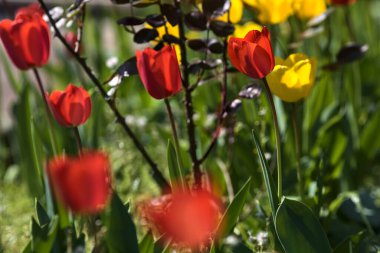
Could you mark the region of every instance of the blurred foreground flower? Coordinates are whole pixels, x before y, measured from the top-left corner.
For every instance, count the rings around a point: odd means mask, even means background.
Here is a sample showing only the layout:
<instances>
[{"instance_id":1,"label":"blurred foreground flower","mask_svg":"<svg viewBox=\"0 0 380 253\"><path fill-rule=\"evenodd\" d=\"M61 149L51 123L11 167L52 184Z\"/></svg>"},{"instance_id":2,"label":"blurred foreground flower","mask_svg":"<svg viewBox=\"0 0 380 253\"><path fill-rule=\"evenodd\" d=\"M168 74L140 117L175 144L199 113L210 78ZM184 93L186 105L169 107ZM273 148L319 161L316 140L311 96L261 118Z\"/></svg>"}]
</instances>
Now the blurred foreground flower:
<instances>
[{"instance_id":1,"label":"blurred foreground flower","mask_svg":"<svg viewBox=\"0 0 380 253\"><path fill-rule=\"evenodd\" d=\"M330 3L336 5L347 5L351 4L356 3L357 0L329 0Z\"/></svg>"},{"instance_id":2,"label":"blurred foreground flower","mask_svg":"<svg viewBox=\"0 0 380 253\"><path fill-rule=\"evenodd\" d=\"M272 92L283 100L287 102L295 102L303 98L308 96L314 84L316 72L316 60L308 58L305 54L297 53L289 56L285 61L280 58L276 58L276 65L273 71L267 76L267 80L270 88Z\"/></svg>"},{"instance_id":3,"label":"blurred foreground flower","mask_svg":"<svg viewBox=\"0 0 380 253\"><path fill-rule=\"evenodd\" d=\"M92 105L90 96L85 89L81 87L77 87L72 84L69 84L64 91L54 91L47 98L49 105L54 116L58 123L66 127L75 127L79 125L84 124L87 120L91 113L91 109Z\"/></svg>"},{"instance_id":4,"label":"blurred foreground flower","mask_svg":"<svg viewBox=\"0 0 380 253\"><path fill-rule=\"evenodd\" d=\"M204 190L195 190L190 192L176 191L171 194L156 198L146 202L141 205L141 216L148 222L148 226L160 235L163 235L168 241L170 240L176 247L186 247L199 249L210 244L215 235L217 227L221 218L223 210L220 199L211 193Z\"/></svg>"},{"instance_id":5,"label":"blurred foreground flower","mask_svg":"<svg viewBox=\"0 0 380 253\"><path fill-rule=\"evenodd\" d=\"M42 66L46 64L49 58L50 52L50 40L49 27L42 17L42 12L39 5L33 4L25 8L19 9L16 14L15 20L11 20L7 19L0 21L0 38L10 58L16 67L22 70Z\"/></svg>"},{"instance_id":6,"label":"blurred foreground flower","mask_svg":"<svg viewBox=\"0 0 380 253\"><path fill-rule=\"evenodd\" d=\"M303 19L310 19L312 18L320 15L326 11L326 4L325 0L294 0L294 9L298 17L302 18Z\"/></svg>"},{"instance_id":7,"label":"blurred foreground flower","mask_svg":"<svg viewBox=\"0 0 380 253\"><path fill-rule=\"evenodd\" d=\"M65 206L75 213L85 215L94 214L102 211L107 203L111 193L111 174L109 161L107 155L99 151L85 151L78 157L70 157L62 156L51 159L47 166L47 170L52 187L57 198L61 200Z\"/></svg>"},{"instance_id":8,"label":"blurred foreground flower","mask_svg":"<svg viewBox=\"0 0 380 253\"><path fill-rule=\"evenodd\" d=\"M140 78L145 88L151 96L157 99L162 99L177 94L181 89L181 77L180 70L176 54L175 48L167 45L163 47L159 52L151 48L146 48L145 50L136 52L137 66Z\"/></svg>"},{"instance_id":9,"label":"blurred foreground flower","mask_svg":"<svg viewBox=\"0 0 380 253\"><path fill-rule=\"evenodd\" d=\"M293 4L293 0L244 0L245 4L249 5L258 10L259 13L258 16L259 21L263 24L277 24L286 21L289 16L293 14L293 10L292 6Z\"/></svg>"},{"instance_id":10,"label":"blurred foreground flower","mask_svg":"<svg viewBox=\"0 0 380 253\"><path fill-rule=\"evenodd\" d=\"M260 79L266 76L273 70L274 66L274 58L271 44L269 32L265 26L261 32L256 30L251 31L246 34L244 38L231 37L228 43L228 54L230 58L232 64L241 72L253 78Z\"/></svg>"}]
</instances>

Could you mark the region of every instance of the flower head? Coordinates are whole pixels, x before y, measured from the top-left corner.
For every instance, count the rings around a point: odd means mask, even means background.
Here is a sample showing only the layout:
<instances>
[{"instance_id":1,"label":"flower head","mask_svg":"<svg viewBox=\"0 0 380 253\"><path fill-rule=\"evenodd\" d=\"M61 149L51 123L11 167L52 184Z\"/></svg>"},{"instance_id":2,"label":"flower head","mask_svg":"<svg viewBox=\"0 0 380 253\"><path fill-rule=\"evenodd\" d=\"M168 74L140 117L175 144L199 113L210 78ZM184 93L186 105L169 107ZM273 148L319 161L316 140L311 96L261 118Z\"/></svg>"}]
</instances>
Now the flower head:
<instances>
[{"instance_id":1,"label":"flower head","mask_svg":"<svg viewBox=\"0 0 380 253\"><path fill-rule=\"evenodd\" d=\"M258 10L259 13L258 16L259 21L263 24L277 24L286 21L289 16L293 14L293 9L292 5L294 0L243 0L247 4Z\"/></svg>"},{"instance_id":2,"label":"flower head","mask_svg":"<svg viewBox=\"0 0 380 253\"><path fill-rule=\"evenodd\" d=\"M137 66L140 78L145 88L151 96L157 99L162 99L177 94L181 89L181 77L180 70L175 50L175 48L170 46L165 46L159 51L149 48L144 49L146 50L136 52Z\"/></svg>"},{"instance_id":3,"label":"flower head","mask_svg":"<svg viewBox=\"0 0 380 253\"><path fill-rule=\"evenodd\" d=\"M246 34L244 38L231 37L228 43L228 54L230 58L232 64L241 72L253 78L262 78L269 74L274 67L274 58L272 48L270 41L270 36L269 32L265 26L261 31L253 30Z\"/></svg>"},{"instance_id":4,"label":"flower head","mask_svg":"<svg viewBox=\"0 0 380 253\"><path fill-rule=\"evenodd\" d=\"M143 204L141 210L142 215L156 232L164 235L167 240L171 240L174 244L180 247L188 247L193 248L208 245L214 236L222 214L222 210L220 200L211 193L204 190L195 190L190 192L180 191L176 191L171 194L160 197L149 201Z\"/></svg>"},{"instance_id":5,"label":"flower head","mask_svg":"<svg viewBox=\"0 0 380 253\"><path fill-rule=\"evenodd\" d=\"M110 197L111 191L111 179L110 166L107 155L99 151L85 151L78 157L71 157L61 156L51 159L47 166L47 170L52 187L57 198L61 200L65 206L75 213L84 215L97 213L103 210Z\"/></svg>"},{"instance_id":6,"label":"flower head","mask_svg":"<svg viewBox=\"0 0 380 253\"><path fill-rule=\"evenodd\" d=\"M276 58L276 65L273 71L267 76L267 80L270 88L272 92L283 100L287 102L295 102L309 95L312 88L315 80L316 70L316 61L307 57L306 55L299 53L290 55L286 60L279 59L281 58Z\"/></svg>"},{"instance_id":7,"label":"flower head","mask_svg":"<svg viewBox=\"0 0 380 253\"><path fill-rule=\"evenodd\" d=\"M84 124L87 120L91 113L91 109L92 107L90 95L88 94L86 90L81 87L74 86L73 84L69 84L64 91L53 91L47 98L50 108L55 118L60 125L67 127L75 127Z\"/></svg>"},{"instance_id":8,"label":"flower head","mask_svg":"<svg viewBox=\"0 0 380 253\"><path fill-rule=\"evenodd\" d=\"M50 38L49 27L42 17L42 12L38 5L33 4L29 6L19 9L14 20L7 19L0 21L0 38L5 48L8 55L16 67L22 70L26 70L30 68L39 67L45 65L49 59L50 51Z\"/></svg>"}]
</instances>

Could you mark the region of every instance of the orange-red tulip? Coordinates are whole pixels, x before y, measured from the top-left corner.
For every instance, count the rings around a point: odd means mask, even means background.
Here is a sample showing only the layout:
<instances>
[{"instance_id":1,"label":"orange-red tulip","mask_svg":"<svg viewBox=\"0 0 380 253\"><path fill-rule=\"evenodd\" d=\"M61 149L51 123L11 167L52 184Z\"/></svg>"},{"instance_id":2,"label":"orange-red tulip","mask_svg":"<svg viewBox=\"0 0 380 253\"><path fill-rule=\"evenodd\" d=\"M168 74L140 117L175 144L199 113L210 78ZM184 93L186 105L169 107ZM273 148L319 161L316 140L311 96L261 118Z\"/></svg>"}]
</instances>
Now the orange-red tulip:
<instances>
[{"instance_id":1,"label":"orange-red tulip","mask_svg":"<svg viewBox=\"0 0 380 253\"><path fill-rule=\"evenodd\" d=\"M205 245L208 245L215 235L217 227L220 221L222 213L221 202L218 198L211 193L204 190L190 191L192 192L175 191L171 194L154 199L142 205L141 214L147 221L152 229L160 234L177 246L182 247L198 248Z\"/></svg>"},{"instance_id":2,"label":"orange-red tulip","mask_svg":"<svg viewBox=\"0 0 380 253\"><path fill-rule=\"evenodd\" d=\"M256 30L251 31L243 38L231 37L228 43L228 54L230 58L232 65L236 67L239 71L253 78L260 79L266 76L273 70L275 63L272 48L270 41L270 36L269 32L265 26L261 32Z\"/></svg>"},{"instance_id":3,"label":"orange-red tulip","mask_svg":"<svg viewBox=\"0 0 380 253\"><path fill-rule=\"evenodd\" d=\"M103 210L109 199L111 192L111 177L109 161L107 155L99 151L84 151L80 157L71 157L61 156L50 160L47 166L47 170L52 187L57 198L60 199L65 206L75 213L80 214L94 214Z\"/></svg>"},{"instance_id":4,"label":"orange-red tulip","mask_svg":"<svg viewBox=\"0 0 380 253\"><path fill-rule=\"evenodd\" d=\"M7 53L14 64L19 69L24 70L35 67L39 67L45 65L49 59L50 51L50 38L49 27L42 17L42 12L38 5L33 4L27 7L19 9L14 20L7 19L0 21L0 38L5 48Z\"/></svg>"},{"instance_id":5,"label":"orange-red tulip","mask_svg":"<svg viewBox=\"0 0 380 253\"><path fill-rule=\"evenodd\" d=\"M86 90L81 87L77 87L71 84L70 83L64 91L53 91L50 96L47 96L48 103L55 118L60 125L67 127L75 127L85 123L91 113L91 107L92 107L90 95L88 94Z\"/></svg>"},{"instance_id":6,"label":"orange-red tulip","mask_svg":"<svg viewBox=\"0 0 380 253\"><path fill-rule=\"evenodd\" d=\"M181 89L181 76L177 58L175 48L170 46L165 46L159 51L149 48L144 49L146 50L136 52L137 66L140 78L145 88L151 96L157 99L162 99L177 94Z\"/></svg>"},{"instance_id":7,"label":"orange-red tulip","mask_svg":"<svg viewBox=\"0 0 380 253\"><path fill-rule=\"evenodd\" d=\"M330 0L331 3L335 5L347 5L355 3L357 0Z\"/></svg>"}]
</instances>

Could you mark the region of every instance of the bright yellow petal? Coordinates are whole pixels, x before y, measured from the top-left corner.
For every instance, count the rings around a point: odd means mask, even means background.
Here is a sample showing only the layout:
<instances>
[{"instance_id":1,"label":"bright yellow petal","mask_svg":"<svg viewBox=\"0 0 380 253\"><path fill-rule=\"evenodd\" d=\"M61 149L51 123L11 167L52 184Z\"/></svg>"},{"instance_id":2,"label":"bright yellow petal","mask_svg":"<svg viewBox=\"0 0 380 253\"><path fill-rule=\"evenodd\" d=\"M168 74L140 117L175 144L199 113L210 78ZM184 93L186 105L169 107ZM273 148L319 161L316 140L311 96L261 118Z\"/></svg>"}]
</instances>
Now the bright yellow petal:
<instances>
[{"instance_id":1,"label":"bright yellow petal","mask_svg":"<svg viewBox=\"0 0 380 253\"><path fill-rule=\"evenodd\" d=\"M325 0L295 0L294 7L294 9L298 17L305 19L309 19L320 15L324 12L326 11L326 4Z\"/></svg>"},{"instance_id":2,"label":"bright yellow petal","mask_svg":"<svg viewBox=\"0 0 380 253\"><path fill-rule=\"evenodd\" d=\"M243 15L243 4L242 0L232 0L231 2L230 15L230 22L233 23L239 23ZM227 22L228 20L228 13L225 13L224 15L218 18L218 20L224 21Z\"/></svg>"},{"instance_id":3,"label":"bright yellow petal","mask_svg":"<svg viewBox=\"0 0 380 253\"><path fill-rule=\"evenodd\" d=\"M287 19L293 12L293 0L245 0L245 3L250 6L251 6L259 11L258 19L259 19L261 23L266 24L274 24L281 23L287 20Z\"/></svg>"}]
</instances>

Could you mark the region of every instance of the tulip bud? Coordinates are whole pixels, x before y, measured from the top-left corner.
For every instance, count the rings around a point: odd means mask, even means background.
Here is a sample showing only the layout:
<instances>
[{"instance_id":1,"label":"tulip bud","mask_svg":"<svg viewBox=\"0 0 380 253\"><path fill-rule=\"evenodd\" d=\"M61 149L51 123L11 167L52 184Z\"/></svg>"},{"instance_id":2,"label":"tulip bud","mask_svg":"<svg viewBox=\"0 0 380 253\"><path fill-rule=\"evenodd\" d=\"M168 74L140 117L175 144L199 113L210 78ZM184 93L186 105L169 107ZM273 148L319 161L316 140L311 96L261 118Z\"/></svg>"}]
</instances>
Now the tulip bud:
<instances>
[{"instance_id":1,"label":"tulip bud","mask_svg":"<svg viewBox=\"0 0 380 253\"><path fill-rule=\"evenodd\" d=\"M137 66L140 78L145 88L151 96L157 99L162 99L177 94L181 89L181 77L180 70L176 54L175 48L170 46L165 46L159 51L149 48L144 49L146 50L136 52Z\"/></svg>"},{"instance_id":2,"label":"tulip bud","mask_svg":"<svg viewBox=\"0 0 380 253\"><path fill-rule=\"evenodd\" d=\"M313 59L309 59L306 55L299 53L290 55L286 60L279 59L281 58L276 58L276 65L273 71L267 76L267 80L271 91L283 100L287 102L295 102L303 98L308 96L314 84L316 72L316 61Z\"/></svg>"},{"instance_id":3,"label":"tulip bud","mask_svg":"<svg viewBox=\"0 0 380 253\"><path fill-rule=\"evenodd\" d=\"M253 78L260 79L266 76L273 70L274 66L274 58L270 41L270 35L266 27L263 27L262 32L255 30L251 31L243 38L231 37L228 43L228 54L230 58L232 64L241 72Z\"/></svg>"},{"instance_id":4,"label":"tulip bud","mask_svg":"<svg viewBox=\"0 0 380 253\"><path fill-rule=\"evenodd\" d=\"M7 19L0 21L0 39L2 42L8 55L16 67L23 71L31 68L43 66L47 63L50 53L50 36L49 27L42 17L42 12L38 5L33 4L25 8L21 8L16 14L15 20L11 20Z\"/></svg>"},{"instance_id":5,"label":"tulip bud","mask_svg":"<svg viewBox=\"0 0 380 253\"><path fill-rule=\"evenodd\" d=\"M71 84L70 83L64 91L53 91L50 96L47 96L48 103L53 114L58 123L65 127L76 127L85 123L91 113L91 108L92 106L90 97L86 90L81 87L77 87Z\"/></svg>"},{"instance_id":6,"label":"tulip bud","mask_svg":"<svg viewBox=\"0 0 380 253\"><path fill-rule=\"evenodd\" d=\"M62 156L51 159L47 166L47 172L54 192L57 198L68 208L74 213L87 215L101 212L105 207L109 199L111 192L111 177L110 166L107 155L98 151L84 151L80 157L70 157Z\"/></svg>"}]
</instances>

